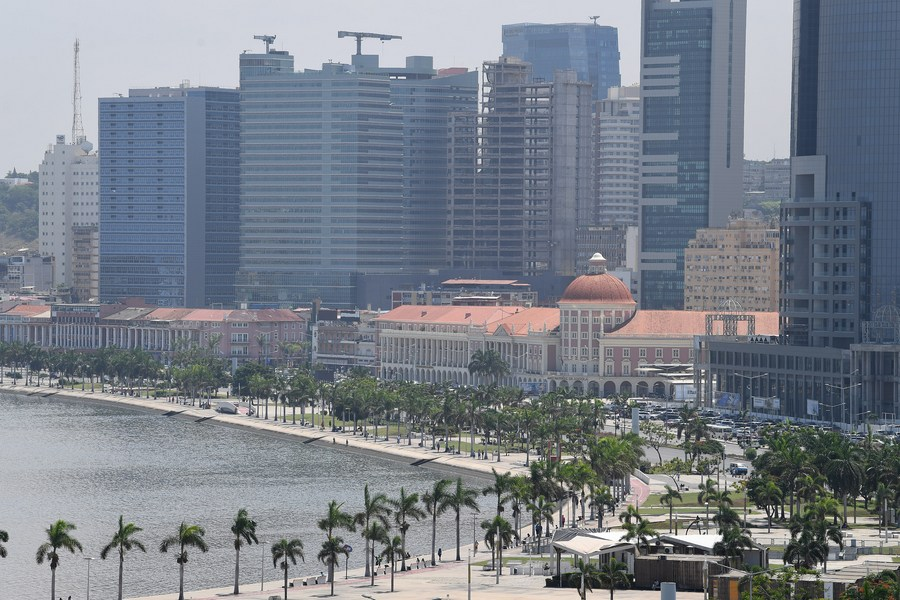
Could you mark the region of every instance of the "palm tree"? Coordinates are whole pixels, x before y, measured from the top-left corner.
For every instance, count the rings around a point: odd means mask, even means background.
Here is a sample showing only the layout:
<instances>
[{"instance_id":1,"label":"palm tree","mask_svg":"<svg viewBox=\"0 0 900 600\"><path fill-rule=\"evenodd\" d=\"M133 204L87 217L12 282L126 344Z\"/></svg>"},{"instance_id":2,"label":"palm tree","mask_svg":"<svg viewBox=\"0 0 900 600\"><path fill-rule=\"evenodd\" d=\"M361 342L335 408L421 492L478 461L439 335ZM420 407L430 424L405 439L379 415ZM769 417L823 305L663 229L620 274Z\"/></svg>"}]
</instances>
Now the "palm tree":
<instances>
[{"instance_id":1,"label":"palm tree","mask_svg":"<svg viewBox=\"0 0 900 600\"><path fill-rule=\"evenodd\" d=\"M621 539L627 541L634 540L639 552L642 547L649 552L650 544L650 540L658 536L658 532L652 528L650 522L639 516L634 523L628 523L622 524L627 533Z\"/></svg>"},{"instance_id":2,"label":"palm tree","mask_svg":"<svg viewBox=\"0 0 900 600\"><path fill-rule=\"evenodd\" d=\"M486 520L481 523L481 528L485 530L485 535L484 540L486 544L492 551L492 563L498 574L502 569L502 550L504 546L508 546L514 538L518 537L509 522L498 515L490 520ZM499 562L499 568L494 560L495 556Z\"/></svg>"},{"instance_id":3,"label":"palm tree","mask_svg":"<svg viewBox=\"0 0 900 600\"><path fill-rule=\"evenodd\" d=\"M43 564L45 559L49 561L51 570L51 600L55 597L55 577L60 558L58 551L64 549L74 554L76 550L83 551L80 541L70 535L76 528L75 524L62 520L58 520L46 530L47 540L37 549L36 560L37 564Z\"/></svg>"},{"instance_id":4,"label":"palm tree","mask_svg":"<svg viewBox=\"0 0 900 600\"><path fill-rule=\"evenodd\" d=\"M858 492L863 478L863 462L859 454L858 448L845 438L839 436L834 443L830 453L831 458L825 465L824 472L828 479L830 487L842 496L843 508L843 520L846 527L847 521L847 510L848 498L851 493L855 496Z\"/></svg>"},{"instance_id":5,"label":"palm tree","mask_svg":"<svg viewBox=\"0 0 900 600\"><path fill-rule=\"evenodd\" d=\"M436 520L449 507L447 503L448 493L448 488L452 481L447 479L441 479L433 484L433 488L423 495L423 502L428 513L432 518L431 562L432 567L436 565L435 555L436 537Z\"/></svg>"},{"instance_id":6,"label":"palm tree","mask_svg":"<svg viewBox=\"0 0 900 600\"><path fill-rule=\"evenodd\" d=\"M284 573L284 599L287 600L288 588L288 574L289 562L296 566L298 558L305 561L302 542L296 538L289 540L283 538L272 545L271 550L273 561L273 566L277 567L280 559L282 561L280 566Z\"/></svg>"},{"instance_id":7,"label":"palm tree","mask_svg":"<svg viewBox=\"0 0 900 600\"><path fill-rule=\"evenodd\" d=\"M733 559L743 559L743 550L753 548L752 540L748 531L737 526L731 526L726 528L722 532L722 539L714 544L713 551L716 555L726 556L726 562L729 566L733 564Z\"/></svg>"},{"instance_id":8,"label":"palm tree","mask_svg":"<svg viewBox=\"0 0 900 600\"><path fill-rule=\"evenodd\" d=\"M208 546L204 538L205 534L204 528L198 525L188 525L183 520L180 525L177 533L164 539L161 543L159 547L160 552L167 553L170 547L176 546L180 549L175 560L179 566L179 596L178 600L184 600L184 566L188 560L187 548L196 548L204 553L208 551Z\"/></svg>"},{"instance_id":9,"label":"palm tree","mask_svg":"<svg viewBox=\"0 0 900 600\"><path fill-rule=\"evenodd\" d=\"M772 480L768 480L755 491L754 498L757 503L763 507L767 514L768 526L768 532L771 532L772 519L777 510L777 507L784 501L784 494L776 482Z\"/></svg>"},{"instance_id":10,"label":"palm tree","mask_svg":"<svg viewBox=\"0 0 900 600\"><path fill-rule=\"evenodd\" d=\"M478 350L474 352L468 365L468 370L471 375L478 375L484 377L488 377L492 383L496 383L497 379L509 373L509 365L503 359L499 352L493 349L486 350Z\"/></svg>"},{"instance_id":11,"label":"palm tree","mask_svg":"<svg viewBox=\"0 0 900 600\"><path fill-rule=\"evenodd\" d=\"M620 586L626 589L630 587L630 583L627 572L627 565L611 556L609 562L602 565L597 574L597 578L603 586L608 588L610 592L610 600L614 600L614 590L616 586Z\"/></svg>"},{"instance_id":12,"label":"palm tree","mask_svg":"<svg viewBox=\"0 0 900 600\"><path fill-rule=\"evenodd\" d=\"M340 555L344 555L346 560L349 556L349 552L343 539L329 534L320 551L317 556L318 560L328 567L328 580L331 585L331 590L330 595L334 596L334 577L335 567L339 566Z\"/></svg>"},{"instance_id":13,"label":"palm tree","mask_svg":"<svg viewBox=\"0 0 900 600\"><path fill-rule=\"evenodd\" d=\"M395 536L384 540L385 547L381 555L384 558L390 561L391 569L391 592L394 592L394 575L397 556L404 556L405 554L400 536Z\"/></svg>"},{"instance_id":14,"label":"palm tree","mask_svg":"<svg viewBox=\"0 0 900 600\"><path fill-rule=\"evenodd\" d=\"M403 551L401 555L401 570L406 572L406 534L410 527L409 519L420 520L426 516L426 512L419 507L419 497L417 493L407 494L405 488L401 487L399 498L390 500L390 504L394 510L394 516L395 522L400 531L401 543Z\"/></svg>"},{"instance_id":15,"label":"palm tree","mask_svg":"<svg viewBox=\"0 0 900 600\"><path fill-rule=\"evenodd\" d=\"M593 510L597 510L598 527L603 528L603 519L606 513L607 509L614 510L615 506L615 500L607 485L600 484L595 481L589 484L589 501L592 513L590 518L593 519Z\"/></svg>"},{"instance_id":16,"label":"palm tree","mask_svg":"<svg viewBox=\"0 0 900 600\"><path fill-rule=\"evenodd\" d=\"M718 492L716 483L711 479L707 479L700 485L700 491L697 496L697 500L698 504L703 505L708 502L715 501Z\"/></svg>"},{"instance_id":17,"label":"palm tree","mask_svg":"<svg viewBox=\"0 0 900 600\"><path fill-rule=\"evenodd\" d=\"M446 503L449 509L453 509L455 513L456 533L456 561L461 561L460 550L460 516L462 508L467 508L479 513L479 508L477 503L478 491L474 489L464 487L462 479L458 478L454 489L447 494Z\"/></svg>"},{"instance_id":18,"label":"palm tree","mask_svg":"<svg viewBox=\"0 0 900 600\"><path fill-rule=\"evenodd\" d=\"M125 524L122 515L119 516L118 528L111 540L100 552L100 558L105 560L110 552L114 550L118 550L119 558L118 589L118 600L123 600L123 583L124 563L125 553L136 548L143 552L147 552L143 543L132 536L141 532L142 528L138 527L133 523L129 523Z\"/></svg>"},{"instance_id":19,"label":"palm tree","mask_svg":"<svg viewBox=\"0 0 900 600\"><path fill-rule=\"evenodd\" d=\"M589 591L593 592L593 587L594 581L599 579L599 569L592 563L588 560L586 563L583 559L578 559L576 563L576 568L575 573L580 575L581 583L579 587L579 595L582 600L586 600L586 593Z\"/></svg>"},{"instance_id":20,"label":"palm tree","mask_svg":"<svg viewBox=\"0 0 900 600\"><path fill-rule=\"evenodd\" d=\"M0 530L0 558L7 558L7 551L3 543L7 543L9 539L8 533L4 530Z\"/></svg>"},{"instance_id":21,"label":"palm tree","mask_svg":"<svg viewBox=\"0 0 900 600\"><path fill-rule=\"evenodd\" d=\"M508 495L512 489L514 478L513 474L508 472L498 473L496 469L492 468L494 482L482 490L484 497L495 493L497 497L497 516L499 516L503 510L504 504L509 500Z\"/></svg>"},{"instance_id":22,"label":"palm tree","mask_svg":"<svg viewBox=\"0 0 900 600\"><path fill-rule=\"evenodd\" d=\"M668 485L665 485L665 493L660 498L660 502L669 507L669 527L670 533L672 533L673 519L673 513L675 500L682 501L682 496L678 490L673 488ZM677 521L675 524L675 533L677 536Z\"/></svg>"},{"instance_id":23,"label":"palm tree","mask_svg":"<svg viewBox=\"0 0 900 600\"><path fill-rule=\"evenodd\" d=\"M344 505L333 500L329 502L326 516L317 522L318 528L327 533L327 539L323 546L323 552L325 544L329 544L334 539L340 540L343 545L343 539L333 535L334 529L345 529L349 531L355 531L354 516L340 509ZM334 577L334 563L329 566L328 581L332 583L333 589ZM319 560L322 560L322 553L320 551Z\"/></svg>"},{"instance_id":24,"label":"palm tree","mask_svg":"<svg viewBox=\"0 0 900 600\"><path fill-rule=\"evenodd\" d=\"M239 594L240 554L240 550L244 543L251 545L258 542L256 535L257 522L249 517L248 512L245 508L241 508L236 515L232 524L231 531L234 535L234 546L236 554L234 590L235 595Z\"/></svg>"},{"instance_id":25,"label":"palm tree","mask_svg":"<svg viewBox=\"0 0 900 600\"><path fill-rule=\"evenodd\" d=\"M357 525L363 526L364 532L370 528L370 525L373 520L380 521L385 528L388 526L388 517L390 513L390 508L386 494L370 494L369 487L367 483L364 488L364 506L363 510L355 515L354 522ZM367 537L365 549L366 555L365 576L370 576L370 570L375 567L370 562L370 541Z\"/></svg>"},{"instance_id":26,"label":"palm tree","mask_svg":"<svg viewBox=\"0 0 900 600\"><path fill-rule=\"evenodd\" d=\"M374 586L374 581L376 572L375 559L375 544L379 542L386 543L389 538L388 527L378 520L373 520L365 530L361 533L367 542L367 548L371 545L371 558L372 562L371 575L371 585Z\"/></svg>"}]
</instances>

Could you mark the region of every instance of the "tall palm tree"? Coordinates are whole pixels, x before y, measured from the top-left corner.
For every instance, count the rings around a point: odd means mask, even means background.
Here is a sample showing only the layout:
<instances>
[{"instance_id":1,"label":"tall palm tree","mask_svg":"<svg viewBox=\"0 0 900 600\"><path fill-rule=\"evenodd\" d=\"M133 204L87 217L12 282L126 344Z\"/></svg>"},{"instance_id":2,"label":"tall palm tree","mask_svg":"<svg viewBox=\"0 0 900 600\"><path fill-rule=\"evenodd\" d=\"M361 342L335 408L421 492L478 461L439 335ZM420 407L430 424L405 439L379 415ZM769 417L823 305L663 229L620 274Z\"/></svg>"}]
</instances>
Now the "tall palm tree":
<instances>
[{"instance_id":1,"label":"tall palm tree","mask_svg":"<svg viewBox=\"0 0 900 600\"><path fill-rule=\"evenodd\" d=\"M296 566L298 558L305 562L302 542L296 538L289 540L283 538L272 545L271 550L273 561L273 566L278 567L279 560L282 561L280 567L284 573L284 599L287 600L288 595L288 574L289 562Z\"/></svg>"},{"instance_id":2,"label":"tall palm tree","mask_svg":"<svg viewBox=\"0 0 900 600\"><path fill-rule=\"evenodd\" d=\"M461 561L460 550L460 520L461 510L467 508L479 513L479 508L477 503L478 491L474 489L465 487L460 476L456 482L456 486L448 493L446 501L447 506L454 511L455 515L456 533L456 561Z\"/></svg>"},{"instance_id":3,"label":"tall palm tree","mask_svg":"<svg viewBox=\"0 0 900 600\"><path fill-rule=\"evenodd\" d=\"M381 555L384 558L390 561L391 569L391 592L394 592L394 575L397 556L404 556L405 554L400 536L395 536L384 540L385 547Z\"/></svg>"},{"instance_id":4,"label":"tall palm tree","mask_svg":"<svg viewBox=\"0 0 900 600\"><path fill-rule=\"evenodd\" d=\"M847 505L850 494L857 495L863 479L863 462L860 456L858 448L847 439L843 437L837 437L831 449L830 458L824 468L824 473L828 479L829 484L834 491L842 496L843 510L843 519L845 527L847 522Z\"/></svg>"},{"instance_id":5,"label":"tall palm tree","mask_svg":"<svg viewBox=\"0 0 900 600\"><path fill-rule=\"evenodd\" d=\"M376 543L385 543L389 538L388 527L378 520L373 520L368 527L363 530L362 534L365 539L371 548L371 554L372 566L370 575L371 577L371 585L374 586L374 581L376 572L375 559L375 547Z\"/></svg>"},{"instance_id":6,"label":"tall palm tree","mask_svg":"<svg viewBox=\"0 0 900 600\"><path fill-rule=\"evenodd\" d=\"M627 565L611 556L609 561L601 566L597 574L597 578L603 586L608 588L610 592L610 600L614 600L614 591L615 587L619 586L626 589L630 586L627 570Z\"/></svg>"},{"instance_id":7,"label":"tall palm tree","mask_svg":"<svg viewBox=\"0 0 900 600\"><path fill-rule=\"evenodd\" d=\"M60 562L59 549L66 550L74 554L76 550L83 551L82 547L79 541L70 534L77 528L74 524L63 520L58 520L46 530L47 540L37 549L36 560L37 564L43 564L45 559L49 561L51 570L51 600L55 598L55 580L56 570Z\"/></svg>"},{"instance_id":8,"label":"tall palm tree","mask_svg":"<svg viewBox=\"0 0 900 600\"><path fill-rule=\"evenodd\" d=\"M598 527L603 528L603 518L608 510L614 510L615 506L615 499L610 491L608 486L595 482L589 483L589 495L588 499L591 509L591 519L593 519L593 510L597 510Z\"/></svg>"},{"instance_id":9,"label":"tall palm tree","mask_svg":"<svg viewBox=\"0 0 900 600\"><path fill-rule=\"evenodd\" d=\"M650 522L639 516L636 521L632 523L626 523L622 525L626 532L621 539L626 541L635 540L639 554L642 547L649 552L650 546L650 540L658 536L658 532L653 528Z\"/></svg>"},{"instance_id":10,"label":"tall palm tree","mask_svg":"<svg viewBox=\"0 0 900 600\"><path fill-rule=\"evenodd\" d=\"M759 505L763 507L767 515L768 527L768 532L771 532L772 519L777 510L777 507L784 501L784 495L781 489L774 480L769 479L755 490L754 499Z\"/></svg>"},{"instance_id":11,"label":"tall palm tree","mask_svg":"<svg viewBox=\"0 0 900 600\"><path fill-rule=\"evenodd\" d=\"M7 558L7 550L3 544L8 542L9 538L8 533L4 530L0 530L0 558Z\"/></svg>"},{"instance_id":12,"label":"tall palm tree","mask_svg":"<svg viewBox=\"0 0 900 600\"><path fill-rule=\"evenodd\" d=\"M390 507L386 494L377 494L371 495L368 484L364 486L364 505L363 510L355 515L354 522L357 525L363 526L364 531L369 529L372 521L379 521L386 528L388 525L388 517L390 513ZM365 576L369 576L371 571L374 567L370 561L370 541L367 537L365 549L366 555Z\"/></svg>"},{"instance_id":13,"label":"tall palm tree","mask_svg":"<svg viewBox=\"0 0 900 600\"><path fill-rule=\"evenodd\" d=\"M136 534L141 532L142 528L138 527L133 523L124 523L123 516L119 516L118 528L111 540L100 552L100 558L105 560L110 552L114 550L118 550L119 560L118 583L118 600L123 600L123 585L124 563L125 553L136 548L142 552L146 552L146 548L142 542L134 538Z\"/></svg>"},{"instance_id":14,"label":"tall palm tree","mask_svg":"<svg viewBox=\"0 0 900 600\"><path fill-rule=\"evenodd\" d=\"M248 512L245 508L241 508L236 515L231 526L231 531L234 536L234 546L236 554L235 568L234 593L235 595L239 594L240 556L240 550L244 543L251 545L258 542L256 535L256 521L249 517Z\"/></svg>"},{"instance_id":15,"label":"tall palm tree","mask_svg":"<svg viewBox=\"0 0 900 600\"><path fill-rule=\"evenodd\" d=\"M514 477L512 473L506 472L497 472L497 470L492 468L494 482L482 490L484 497L495 493L497 497L497 517L503 512L504 505L509 499L509 495L512 490L514 482Z\"/></svg>"},{"instance_id":16,"label":"tall palm tree","mask_svg":"<svg viewBox=\"0 0 900 600\"><path fill-rule=\"evenodd\" d=\"M499 352L493 349L486 350L478 350L474 352L468 365L468 370L471 375L476 375L489 378L491 383L495 383L501 377L509 373L509 365L503 359Z\"/></svg>"},{"instance_id":17,"label":"tall palm tree","mask_svg":"<svg viewBox=\"0 0 900 600\"><path fill-rule=\"evenodd\" d=\"M394 511L394 517L395 523L400 531L401 543L403 551L401 555L401 570L406 572L406 534L410 527L409 519L418 521L426 516L425 511L419 507L419 496L417 493L407 494L405 488L401 487L400 496L389 501Z\"/></svg>"},{"instance_id":18,"label":"tall palm tree","mask_svg":"<svg viewBox=\"0 0 900 600\"><path fill-rule=\"evenodd\" d=\"M576 568L575 573L580 575L581 582L579 588L579 595L581 600L586 600L586 593L589 591L593 592L593 585L595 581L599 579L599 568L589 561L586 562L582 559L578 559L575 564Z\"/></svg>"},{"instance_id":19,"label":"tall palm tree","mask_svg":"<svg viewBox=\"0 0 900 600\"><path fill-rule=\"evenodd\" d=\"M669 531L672 532L673 520L673 513L675 500L682 501L682 496L678 490L673 488L668 485L665 485L665 493L660 498L660 502L669 507ZM675 533L677 536L677 521L675 524Z\"/></svg>"},{"instance_id":20,"label":"tall palm tree","mask_svg":"<svg viewBox=\"0 0 900 600\"><path fill-rule=\"evenodd\" d=\"M498 515L489 520L484 520L481 524L481 528L485 530L485 535L484 540L487 545L492 551L492 563L497 572L502 571L502 550L504 546L508 546L517 535L508 521ZM499 564L494 561L495 555Z\"/></svg>"},{"instance_id":21,"label":"tall palm tree","mask_svg":"<svg viewBox=\"0 0 900 600\"><path fill-rule=\"evenodd\" d=\"M188 560L187 548L195 548L204 553L208 551L208 546L204 538L205 534L204 528L198 525L188 525L183 520L180 525L177 533L166 538L162 541L159 547L160 552L167 553L170 547L178 547L178 553L176 559L179 569L179 595L178 600L184 600L184 566Z\"/></svg>"},{"instance_id":22,"label":"tall palm tree","mask_svg":"<svg viewBox=\"0 0 900 600\"><path fill-rule=\"evenodd\" d=\"M452 481L447 479L441 479L433 484L432 489L426 492L423 496L423 502L428 513L432 518L431 562L432 566L436 565L435 555L436 539L436 519L447 510L448 487L451 485Z\"/></svg>"},{"instance_id":23,"label":"tall palm tree","mask_svg":"<svg viewBox=\"0 0 900 600\"><path fill-rule=\"evenodd\" d=\"M527 508L532 514L532 525L535 530L535 526L543 521L546 522L545 534L549 537L550 531L550 526L552 522L555 511L555 505L547 501L544 496L538 496L534 502L528 504ZM538 543L540 546L540 541L538 538Z\"/></svg>"},{"instance_id":24,"label":"tall palm tree","mask_svg":"<svg viewBox=\"0 0 900 600\"><path fill-rule=\"evenodd\" d=\"M349 557L349 552L343 538L329 534L317 556L318 560L328 567L328 580L331 585L331 590L330 595L334 597L334 576L335 568L339 566L340 556L344 554L345 560Z\"/></svg>"},{"instance_id":25,"label":"tall palm tree","mask_svg":"<svg viewBox=\"0 0 900 600\"><path fill-rule=\"evenodd\" d=\"M343 545L343 539L333 535L335 529L344 529L348 531L355 531L355 524L353 515L342 510L343 504L333 500L329 502L326 516L317 522L318 528L327 534L327 541L322 545L331 543L331 539L339 539ZM328 581L332 583L332 588L334 581L334 564L331 563L328 574ZM319 560L323 560L320 552Z\"/></svg>"}]
</instances>

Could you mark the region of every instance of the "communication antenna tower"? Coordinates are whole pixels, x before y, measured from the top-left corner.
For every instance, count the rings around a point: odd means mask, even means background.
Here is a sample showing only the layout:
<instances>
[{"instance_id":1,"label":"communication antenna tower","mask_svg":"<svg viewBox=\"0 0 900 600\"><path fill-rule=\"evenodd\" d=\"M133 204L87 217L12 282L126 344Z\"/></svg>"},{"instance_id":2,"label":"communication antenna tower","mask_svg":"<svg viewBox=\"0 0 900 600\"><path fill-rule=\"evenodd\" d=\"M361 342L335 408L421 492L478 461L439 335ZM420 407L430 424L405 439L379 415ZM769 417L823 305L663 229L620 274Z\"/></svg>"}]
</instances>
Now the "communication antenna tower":
<instances>
[{"instance_id":1,"label":"communication antenna tower","mask_svg":"<svg viewBox=\"0 0 900 600\"><path fill-rule=\"evenodd\" d=\"M73 105L72 142L75 146L83 143L86 139L81 115L82 100L80 84L79 45L79 40L76 38L74 45L74 68Z\"/></svg>"},{"instance_id":2,"label":"communication antenna tower","mask_svg":"<svg viewBox=\"0 0 900 600\"><path fill-rule=\"evenodd\" d=\"M602 16L598 15L597 16L593 16L587 17L591 20L592 20L594 25L598 25L597 24L598 19Z\"/></svg>"}]
</instances>

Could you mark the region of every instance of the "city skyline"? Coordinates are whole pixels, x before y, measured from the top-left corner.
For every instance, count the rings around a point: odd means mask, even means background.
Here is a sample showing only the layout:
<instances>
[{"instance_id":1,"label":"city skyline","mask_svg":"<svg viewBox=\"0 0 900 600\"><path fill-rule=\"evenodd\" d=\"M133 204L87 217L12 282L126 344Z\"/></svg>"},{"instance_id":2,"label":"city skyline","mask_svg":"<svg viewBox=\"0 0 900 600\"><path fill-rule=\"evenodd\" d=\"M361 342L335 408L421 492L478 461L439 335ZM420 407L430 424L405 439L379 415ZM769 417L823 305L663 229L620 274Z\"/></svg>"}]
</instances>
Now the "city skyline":
<instances>
[{"instance_id":1,"label":"city skyline","mask_svg":"<svg viewBox=\"0 0 900 600\"><path fill-rule=\"evenodd\" d=\"M126 7L103 1L90 1L76 5L22 6L17 23L0 44L5 56L15 57L17 77L4 96L3 128L8 142L0 153L3 169L36 170L44 148L61 132L69 137L72 118L72 47L77 36L81 41L81 83L85 131L91 142L97 139L97 98L126 94L130 88L176 85L187 78L193 85L237 87L238 73L233 57L244 50L259 51L262 45L251 37L262 33L278 35L275 47L295 53L298 68L317 68L323 61L348 62L354 50L352 40L337 39L337 30L374 31L404 36L402 40L364 43L363 52L381 54L383 64L401 64L405 55L433 55L437 67L460 66L479 69L482 61L498 57L502 49L501 25L524 22L548 23L589 22L589 15L601 15L597 23L618 28L623 86L639 81L640 11L638 3L623 6L611 0L567 3L563 8L533 2L478 5L465 0L449 10L423 14L410 12L408 2L389 0L379 4L378 14L354 15L359 2L340 2L338 7L297 6L275 1L251 15L238 3L224 2L214 15L200 6L164 2L150 7ZM744 155L752 159L787 155L789 131L791 5L777 0L753 0L748 9L746 142ZM40 48L40 52L23 52L22 48Z\"/></svg>"}]
</instances>

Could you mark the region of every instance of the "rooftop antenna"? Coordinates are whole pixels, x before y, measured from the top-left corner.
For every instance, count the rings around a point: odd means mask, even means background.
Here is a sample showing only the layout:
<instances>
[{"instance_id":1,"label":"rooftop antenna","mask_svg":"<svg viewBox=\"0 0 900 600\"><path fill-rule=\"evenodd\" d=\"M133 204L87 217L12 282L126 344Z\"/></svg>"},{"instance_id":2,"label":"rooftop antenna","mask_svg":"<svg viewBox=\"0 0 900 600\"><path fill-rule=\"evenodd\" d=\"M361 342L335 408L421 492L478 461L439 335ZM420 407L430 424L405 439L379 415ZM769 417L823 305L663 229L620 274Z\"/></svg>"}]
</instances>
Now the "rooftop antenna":
<instances>
[{"instance_id":1,"label":"rooftop antenna","mask_svg":"<svg viewBox=\"0 0 900 600\"><path fill-rule=\"evenodd\" d=\"M76 38L74 45L74 68L73 105L72 140L73 145L78 145L82 143L86 140L81 113L82 100L80 84L79 45L79 40Z\"/></svg>"},{"instance_id":2,"label":"rooftop antenna","mask_svg":"<svg viewBox=\"0 0 900 600\"><path fill-rule=\"evenodd\" d=\"M597 21L600 17L599 15L597 16L590 16L589 19L592 20L594 25L597 25Z\"/></svg>"},{"instance_id":3,"label":"rooftop antenna","mask_svg":"<svg viewBox=\"0 0 900 600\"><path fill-rule=\"evenodd\" d=\"M361 48L362 38L371 38L378 39L382 41L385 41L397 39L402 39L402 36L378 33L362 32L338 31L338 38L353 37L356 39L356 55L362 55Z\"/></svg>"},{"instance_id":4,"label":"rooftop antenna","mask_svg":"<svg viewBox=\"0 0 900 600\"><path fill-rule=\"evenodd\" d=\"M254 35L252 39L263 41L265 45L267 55L269 53L271 44L273 44L276 38L276 35Z\"/></svg>"}]
</instances>

